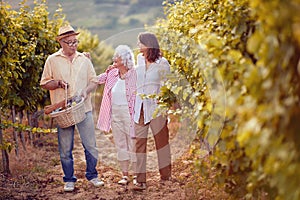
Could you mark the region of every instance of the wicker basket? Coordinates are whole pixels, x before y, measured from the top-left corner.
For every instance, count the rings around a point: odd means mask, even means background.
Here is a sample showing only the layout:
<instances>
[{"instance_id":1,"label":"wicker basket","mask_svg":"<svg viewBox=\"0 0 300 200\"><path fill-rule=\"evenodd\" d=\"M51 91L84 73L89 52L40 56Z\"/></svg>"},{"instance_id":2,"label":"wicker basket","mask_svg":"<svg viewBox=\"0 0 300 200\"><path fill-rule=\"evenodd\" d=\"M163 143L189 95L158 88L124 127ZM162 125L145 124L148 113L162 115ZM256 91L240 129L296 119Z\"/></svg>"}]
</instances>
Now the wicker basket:
<instances>
[{"instance_id":1,"label":"wicker basket","mask_svg":"<svg viewBox=\"0 0 300 200\"><path fill-rule=\"evenodd\" d=\"M82 96L80 102L75 105L68 108L67 106L68 102L68 97L67 99L68 94L67 91L67 87L65 87L65 105L66 109L56 112L54 112L50 113L50 117L55 118L56 120L56 121L61 128L66 128L76 124L79 123L85 119L86 115L85 114L84 99ZM73 96L72 98L69 99L73 99Z\"/></svg>"},{"instance_id":2,"label":"wicker basket","mask_svg":"<svg viewBox=\"0 0 300 200\"><path fill-rule=\"evenodd\" d=\"M79 123L85 119L86 115L85 116L84 98L82 98L81 101L74 106L72 106L68 108L58 112L50 113L50 115L51 117L56 119L56 121L61 128L66 128L76 124Z\"/></svg>"}]
</instances>

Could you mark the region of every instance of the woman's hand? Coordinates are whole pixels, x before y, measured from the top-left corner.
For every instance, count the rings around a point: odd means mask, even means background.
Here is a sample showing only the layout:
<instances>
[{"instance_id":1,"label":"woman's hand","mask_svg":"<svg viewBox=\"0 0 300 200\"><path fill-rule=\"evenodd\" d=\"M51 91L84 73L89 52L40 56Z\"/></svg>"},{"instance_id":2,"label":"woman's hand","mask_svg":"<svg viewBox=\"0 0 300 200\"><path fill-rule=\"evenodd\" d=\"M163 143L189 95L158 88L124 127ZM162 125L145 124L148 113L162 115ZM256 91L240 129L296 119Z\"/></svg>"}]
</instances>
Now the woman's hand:
<instances>
[{"instance_id":1,"label":"woman's hand","mask_svg":"<svg viewBox=\"0 0 300 200\"><path fill-rule=\"evenodd\" d=\"M83 52L84 56L85 56L91 60L91 56L89 52Z\"/></svg>"},{"instance_id":2,"label":"woman's hand","mask_svg":"<svg viewBox=\"0 0 300 200\"><path fill-rule=\"evenodd\" d=\"M117 67L114 65L109 65L106 70L106 74L107 73L111 70Z\"/></svg>"}]
</instances>

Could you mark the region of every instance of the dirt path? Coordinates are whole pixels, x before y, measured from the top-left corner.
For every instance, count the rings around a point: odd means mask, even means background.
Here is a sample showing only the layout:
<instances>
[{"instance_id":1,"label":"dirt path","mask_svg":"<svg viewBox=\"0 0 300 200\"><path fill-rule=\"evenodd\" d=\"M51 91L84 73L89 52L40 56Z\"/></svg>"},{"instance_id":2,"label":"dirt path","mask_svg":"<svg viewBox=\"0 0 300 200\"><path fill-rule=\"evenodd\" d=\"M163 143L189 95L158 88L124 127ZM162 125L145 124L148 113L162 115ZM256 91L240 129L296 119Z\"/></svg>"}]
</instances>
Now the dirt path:
<instances>
[{"instance_id":1,"label":"dirt path","mask_svg":"<svg viewBox=\"0 0 300 200\"><path fill-rule=\"evenodd\" d=\"M75 168L75 174L78 179L74 191L69 193L63 191L62 171L57 148L56 134L50 134L42 136L36 140L35 147L28 146L27 151L22 151L18 159L12 151L10 154L10 163L12 175L7 177L0 173L0 200L21 199L66 200L64 199L105 200L169 200L200 199L205 200L218 199L229 199L223 188L216 188L213 183L209 183L193 170L193 158L189 155L188 151L179 158L175 159L172 164L172 176L178 181L164 185L159 184L159 174L157 168L150 171L147 175L147 190L142 192L131 191L132 183L125 187L117 184L117 181L121 178L121 174L117 164L114 146L111 141L111 136L97 133L97 143L99 150L99 162L97 168L100 177L105 181L105 187L96 188L85 179L85 162L83 150L78 134L75 134L74 156ZM153 157L153 161L146 161L155 168L157 161ZM149 150L153 149L151 138L149 140ZM171 146L171 151L176 151L176 145Z\"/></svg>"},{"instance_id":2,"label":"dirt path","mask_svg":"<svg viewBox=\"0 0 300 200\"><path fill-rule=\"evenodd\" d=\"M15 157L14 152L10 153L12 175L8 177L1 175L0 184L0 199L53 199L57 200L68 199L99 199L106 200L129 199L178 199L176 200L185 199L184 183L176 182L171 185L159 185L159 174L156 172L149 172L147 182L148 186L146 191L140 192L131 191L132 183L125 187L117 184L117 181L122 177L116 163L114 146L109 140L110 136L97 133L97 143L99 150L100 160L97 167L99 173L99 177L103 179L105 183L105 187L96 188L89 183L85 178L85 162L83 150L78 134L76 132L74 150L75 174L78 179L75 190L70 193L63 192L62 172L57 149L56 135L50 135L42 136L36 143L37 147L29 147L26 152L21 153L18 159Z\"/></svg>"},{"instance_id":3,"label":"dirt path","mask_svg":"<svg viewBox=\"0 0 300 200\"><path fill-rule=\"evenodd\" d=\"M180 183L179 181L168 185L163 185L159 184L159 173L155 170L150 170L147 179L147 190L142 192L136 192L132 190L131 191L132 183L127 186L121 186L116 183L121 177L120 171L116 157L115 148L110 135L105 135L97 131L96 133L97 139L97 144L99 151L99 163L97 168L99 173L99 177L103 179L105 183L105 186L101 188L95 188L84 179L85 160L82 147L80 143L79 137L76 137L76 142L74 150L75 164L76 175L79 179L76 185L75 195L73 195L62 193L61 198L65 200L66 196L69 199L136 199L179 199L185 199L184 184ZM150 151L151 156L148 167L150 169L154 169L157 162L151 162L154 160L152 151Z\"/></svg>"}]
</instances>

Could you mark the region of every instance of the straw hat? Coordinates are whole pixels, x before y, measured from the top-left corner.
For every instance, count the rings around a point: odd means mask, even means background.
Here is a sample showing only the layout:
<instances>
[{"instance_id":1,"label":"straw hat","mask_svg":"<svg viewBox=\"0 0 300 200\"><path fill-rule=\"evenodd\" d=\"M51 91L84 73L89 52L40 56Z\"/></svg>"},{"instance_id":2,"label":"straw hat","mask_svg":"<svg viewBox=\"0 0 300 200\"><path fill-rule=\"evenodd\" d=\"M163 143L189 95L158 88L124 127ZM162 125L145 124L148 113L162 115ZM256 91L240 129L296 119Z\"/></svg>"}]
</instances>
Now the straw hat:
<instances>
[{"instance_id":1,"label":"straw hat","mask_svg":"<svg viewBox=\"0 0 300 200\"><path fill-rule=\"evenodd\" d=\"M59 28L58 36L56 38L57 41L61 40L63 38L73 35L78 35L79 33L80 32L75 32L75 31L71 25L65 25L67 26L63 26Z\"/></svg>"}]
</instances>

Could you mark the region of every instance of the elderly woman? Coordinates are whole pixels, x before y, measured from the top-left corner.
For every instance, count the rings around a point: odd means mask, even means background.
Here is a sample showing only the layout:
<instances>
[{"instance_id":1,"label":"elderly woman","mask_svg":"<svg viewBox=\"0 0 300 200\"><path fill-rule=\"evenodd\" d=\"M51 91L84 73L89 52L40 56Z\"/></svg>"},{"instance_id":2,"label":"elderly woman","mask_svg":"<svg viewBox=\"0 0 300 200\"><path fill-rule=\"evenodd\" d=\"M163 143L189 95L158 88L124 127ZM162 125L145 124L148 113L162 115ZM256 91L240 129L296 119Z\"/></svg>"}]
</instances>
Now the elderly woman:
<instances>
[{"instance_id":1,"label":"elderly woman","mask_svg":"<svg viewBox=\"0 0 300 200\"><path fill-rule=\"evenodd\" d=\"M134 68L134 56L132 50L126 45L119 45L115 50L113 58L113 65L109 66L105 73L103 73L98 76L99 84L105 84L99 115L97 126L98 129L108 132L111 128L117 152L117 159L119 162L123 175L122 179L118 183L126 186L129 182L128 173L130 162L134 173L136 166L135 145L134 136L135 138L134 129L134 123L133 119L136 90L136 72ZM133 183L136 184L136 178L134 175L133 179Z\"/></svg>"}]
</instances>

